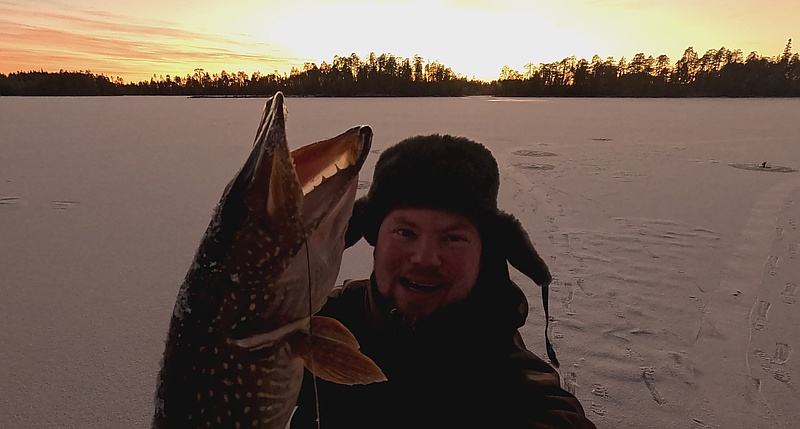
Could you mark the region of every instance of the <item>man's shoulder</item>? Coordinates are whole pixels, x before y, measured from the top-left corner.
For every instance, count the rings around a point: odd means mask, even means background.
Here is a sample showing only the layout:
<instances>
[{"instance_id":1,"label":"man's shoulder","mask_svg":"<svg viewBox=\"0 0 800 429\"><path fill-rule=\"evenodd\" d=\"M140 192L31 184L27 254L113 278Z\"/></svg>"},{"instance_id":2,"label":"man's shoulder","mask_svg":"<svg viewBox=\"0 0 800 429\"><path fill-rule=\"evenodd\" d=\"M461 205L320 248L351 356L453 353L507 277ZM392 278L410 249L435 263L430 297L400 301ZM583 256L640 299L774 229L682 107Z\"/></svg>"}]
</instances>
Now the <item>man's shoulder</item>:
<instances>
[{"instance_id":1,"label":"man's shoulder","mask_svg":"<svg viewBox=\"0 0 800 429\"><path fill-rule=\"evenodd\" d=\"M366 304L366 297L367 289L370 283L369 279L361 279L359 280L345 280L342 284L335 286L329 295L326 303L319 314L338 318L345 314L351 313L359 309L363 309Z\"/></svg>"},{"instance_id":2,"label":"man's shoulder","mask_svg":"<svg viewBox=\"0 0 800 429\"><path fill-rule=\"evenodd\" d=\"M358 338L362 332L368 328L370 324L369 317L369 308L367 291L370 283L369 279L363 280L348 280L337 286L332 290L326 303L316 315L331 317L337 320L343 324Z\"/></svg>"},{"instance_id":3,"label":"man's shoulder","mask_svg":"<svg viewBox=\"0 0 800 429\"><path fill-rule=\"evenodd\" d=\"M362 294L366 292L366 289L370 282L369 279L357 279L359 280L347 279L342 284L335 286L329 295L329 299L339 299L343 297L350 297L357 294Z\"/></svg>"}]
</instances>

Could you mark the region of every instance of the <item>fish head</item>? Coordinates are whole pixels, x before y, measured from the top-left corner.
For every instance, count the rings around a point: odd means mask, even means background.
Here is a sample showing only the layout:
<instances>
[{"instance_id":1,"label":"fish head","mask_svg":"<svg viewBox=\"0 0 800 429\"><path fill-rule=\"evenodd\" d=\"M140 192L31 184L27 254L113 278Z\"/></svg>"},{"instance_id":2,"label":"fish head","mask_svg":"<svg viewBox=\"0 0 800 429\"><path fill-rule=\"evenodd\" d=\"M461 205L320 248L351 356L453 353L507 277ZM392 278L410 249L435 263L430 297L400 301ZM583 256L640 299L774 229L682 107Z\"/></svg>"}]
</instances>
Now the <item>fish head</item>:
<instances>
[{"instance_id":1,"label":"fish head","mask_svg":"<svg viewBox=\"0 0 800 429\"><path fill-rule=\"evenodd\" d=\"M303 195L303 200L300 210L300 218L305 234L305 241L297 256L288 265L278 282L288 288L295 282L308 285L311 295L311 313L316 312L324 303L337 278L345 245L345 235L352 212L357 188L358 174L369 152L373 132L367 125L352 128L336 137L301 147L291 153ZM308 316L308 305L302 310Z\"/></svg>"},{"instance_id":2,"label":"fish head","mask_svg":"<svg viewBox=\"0 0 800 429\"><path fill-rule=\"evenodd\" d=\"M314 312L323 304L337 277L344 247L344 236L354 203L359 172L369 152L373 131L367 126L354 127L338 136L290 151L286 134L286 112L283 95L278 93L266 103L252 150L246 162L226 188L212 223L213 234L207 233L206 240L211 242L202 253L215 261L219 261L219 276L224 284L209 292L223 295L216 323L226 331L240 331L236 337L281 325L302 315L309 316L309 302L313 302Z\"/></svg>"}]
</instances>

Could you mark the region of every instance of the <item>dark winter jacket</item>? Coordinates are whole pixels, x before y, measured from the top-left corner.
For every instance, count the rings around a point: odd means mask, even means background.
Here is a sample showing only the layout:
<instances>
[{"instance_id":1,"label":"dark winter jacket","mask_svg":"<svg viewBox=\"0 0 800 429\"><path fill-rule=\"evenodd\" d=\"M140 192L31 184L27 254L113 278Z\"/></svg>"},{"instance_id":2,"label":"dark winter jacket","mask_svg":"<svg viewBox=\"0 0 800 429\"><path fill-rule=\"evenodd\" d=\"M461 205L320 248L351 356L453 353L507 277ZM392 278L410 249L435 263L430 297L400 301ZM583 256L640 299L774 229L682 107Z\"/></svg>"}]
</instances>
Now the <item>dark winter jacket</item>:
<instances>
[{"instance_id":1,"label":"dark winter jacket","mask_svg":"<svg viewBox=\"0 0 800 429\"><path fill-rule=\"evenodd\" d=\"M306 374L291 428L317 428L317 407L322 428L594 428L576 398L561 388L559 375L554 368L526 348L517 329L524 324L528 309L527 302L521 290L508 279L499 285L480 280L467 300L411 328L395 319L395 314L379 295L372 280L350 281L335 289L319 315L334 317L348 327L360 343L362 352L374 360L386 374L388 381L369 385L347 386L329 383Z\"/></svg>"}]
</instances>

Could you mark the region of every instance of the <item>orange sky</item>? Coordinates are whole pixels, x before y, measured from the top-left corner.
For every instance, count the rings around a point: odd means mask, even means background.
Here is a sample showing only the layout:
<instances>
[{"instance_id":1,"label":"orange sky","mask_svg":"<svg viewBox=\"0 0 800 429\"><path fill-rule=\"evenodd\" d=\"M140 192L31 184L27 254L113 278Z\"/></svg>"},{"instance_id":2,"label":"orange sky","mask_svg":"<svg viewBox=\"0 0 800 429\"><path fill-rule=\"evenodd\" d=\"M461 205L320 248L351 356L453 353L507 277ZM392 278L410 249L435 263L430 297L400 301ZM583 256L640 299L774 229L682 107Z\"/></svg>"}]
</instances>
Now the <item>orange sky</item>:
<instances>
[{"instance_id":1,"label":"orange sky","mask_svg":"<svg viewBox=\"0 0 800 429\"><path fill-rule=\"evenodd\" d=\"M525 64L557 61L572 55L589 59L594 55L630 58L640 52L655 56L667 54L674 64L689 45L700 53L723 46L773 56L781 53L788 38L797 36L800 0L778 0L770 2L742 0L717 1L673 0L669 2L648 0L393 0L371 1L347 0L204 0L182 1L141 0L117 3L104 0L0 0L0 73L28 70L88 70L131 81L147 79L153 75L185 75L200 67L209 72L286 72L307 62L330 62L334 56L355 53L364 60L371 51L410 58L417 53L428 61L437 60L462 75L487 80L496 79L505 64L522 71Z\"/></svg>"}]
</instances>

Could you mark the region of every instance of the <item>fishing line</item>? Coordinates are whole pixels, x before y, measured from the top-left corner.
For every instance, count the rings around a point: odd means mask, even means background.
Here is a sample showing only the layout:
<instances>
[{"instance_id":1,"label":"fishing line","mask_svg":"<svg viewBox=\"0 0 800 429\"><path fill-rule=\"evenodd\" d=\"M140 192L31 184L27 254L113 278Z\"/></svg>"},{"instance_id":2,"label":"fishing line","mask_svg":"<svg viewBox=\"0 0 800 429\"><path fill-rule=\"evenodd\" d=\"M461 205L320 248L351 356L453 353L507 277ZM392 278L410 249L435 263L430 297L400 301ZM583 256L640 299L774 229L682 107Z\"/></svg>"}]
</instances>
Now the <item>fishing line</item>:
<instances>
[{"instance_id":1,"label":"fishing line","mask_svg":"<svg viewBox=\"0 0 800 429\"><path fill-rule=\"evenodd\" d=\"M310 348L313 347L312 341L314 332L313 331L313 324L311 321L313 308L312 295L312 281L310 252L308 238L305 228L302 221L298 221L304 238L306 259L307 261L307 274L308 296L309 333L309 340L308 340ZM320 415L318 389L317 382L317 377L311 372L312 377L315 409L317 429L320 429ZM314 368L315 364L313 358L313 353L309 353L308 356L311 362L311 367Z\"/></svg>"}]
</instances>

